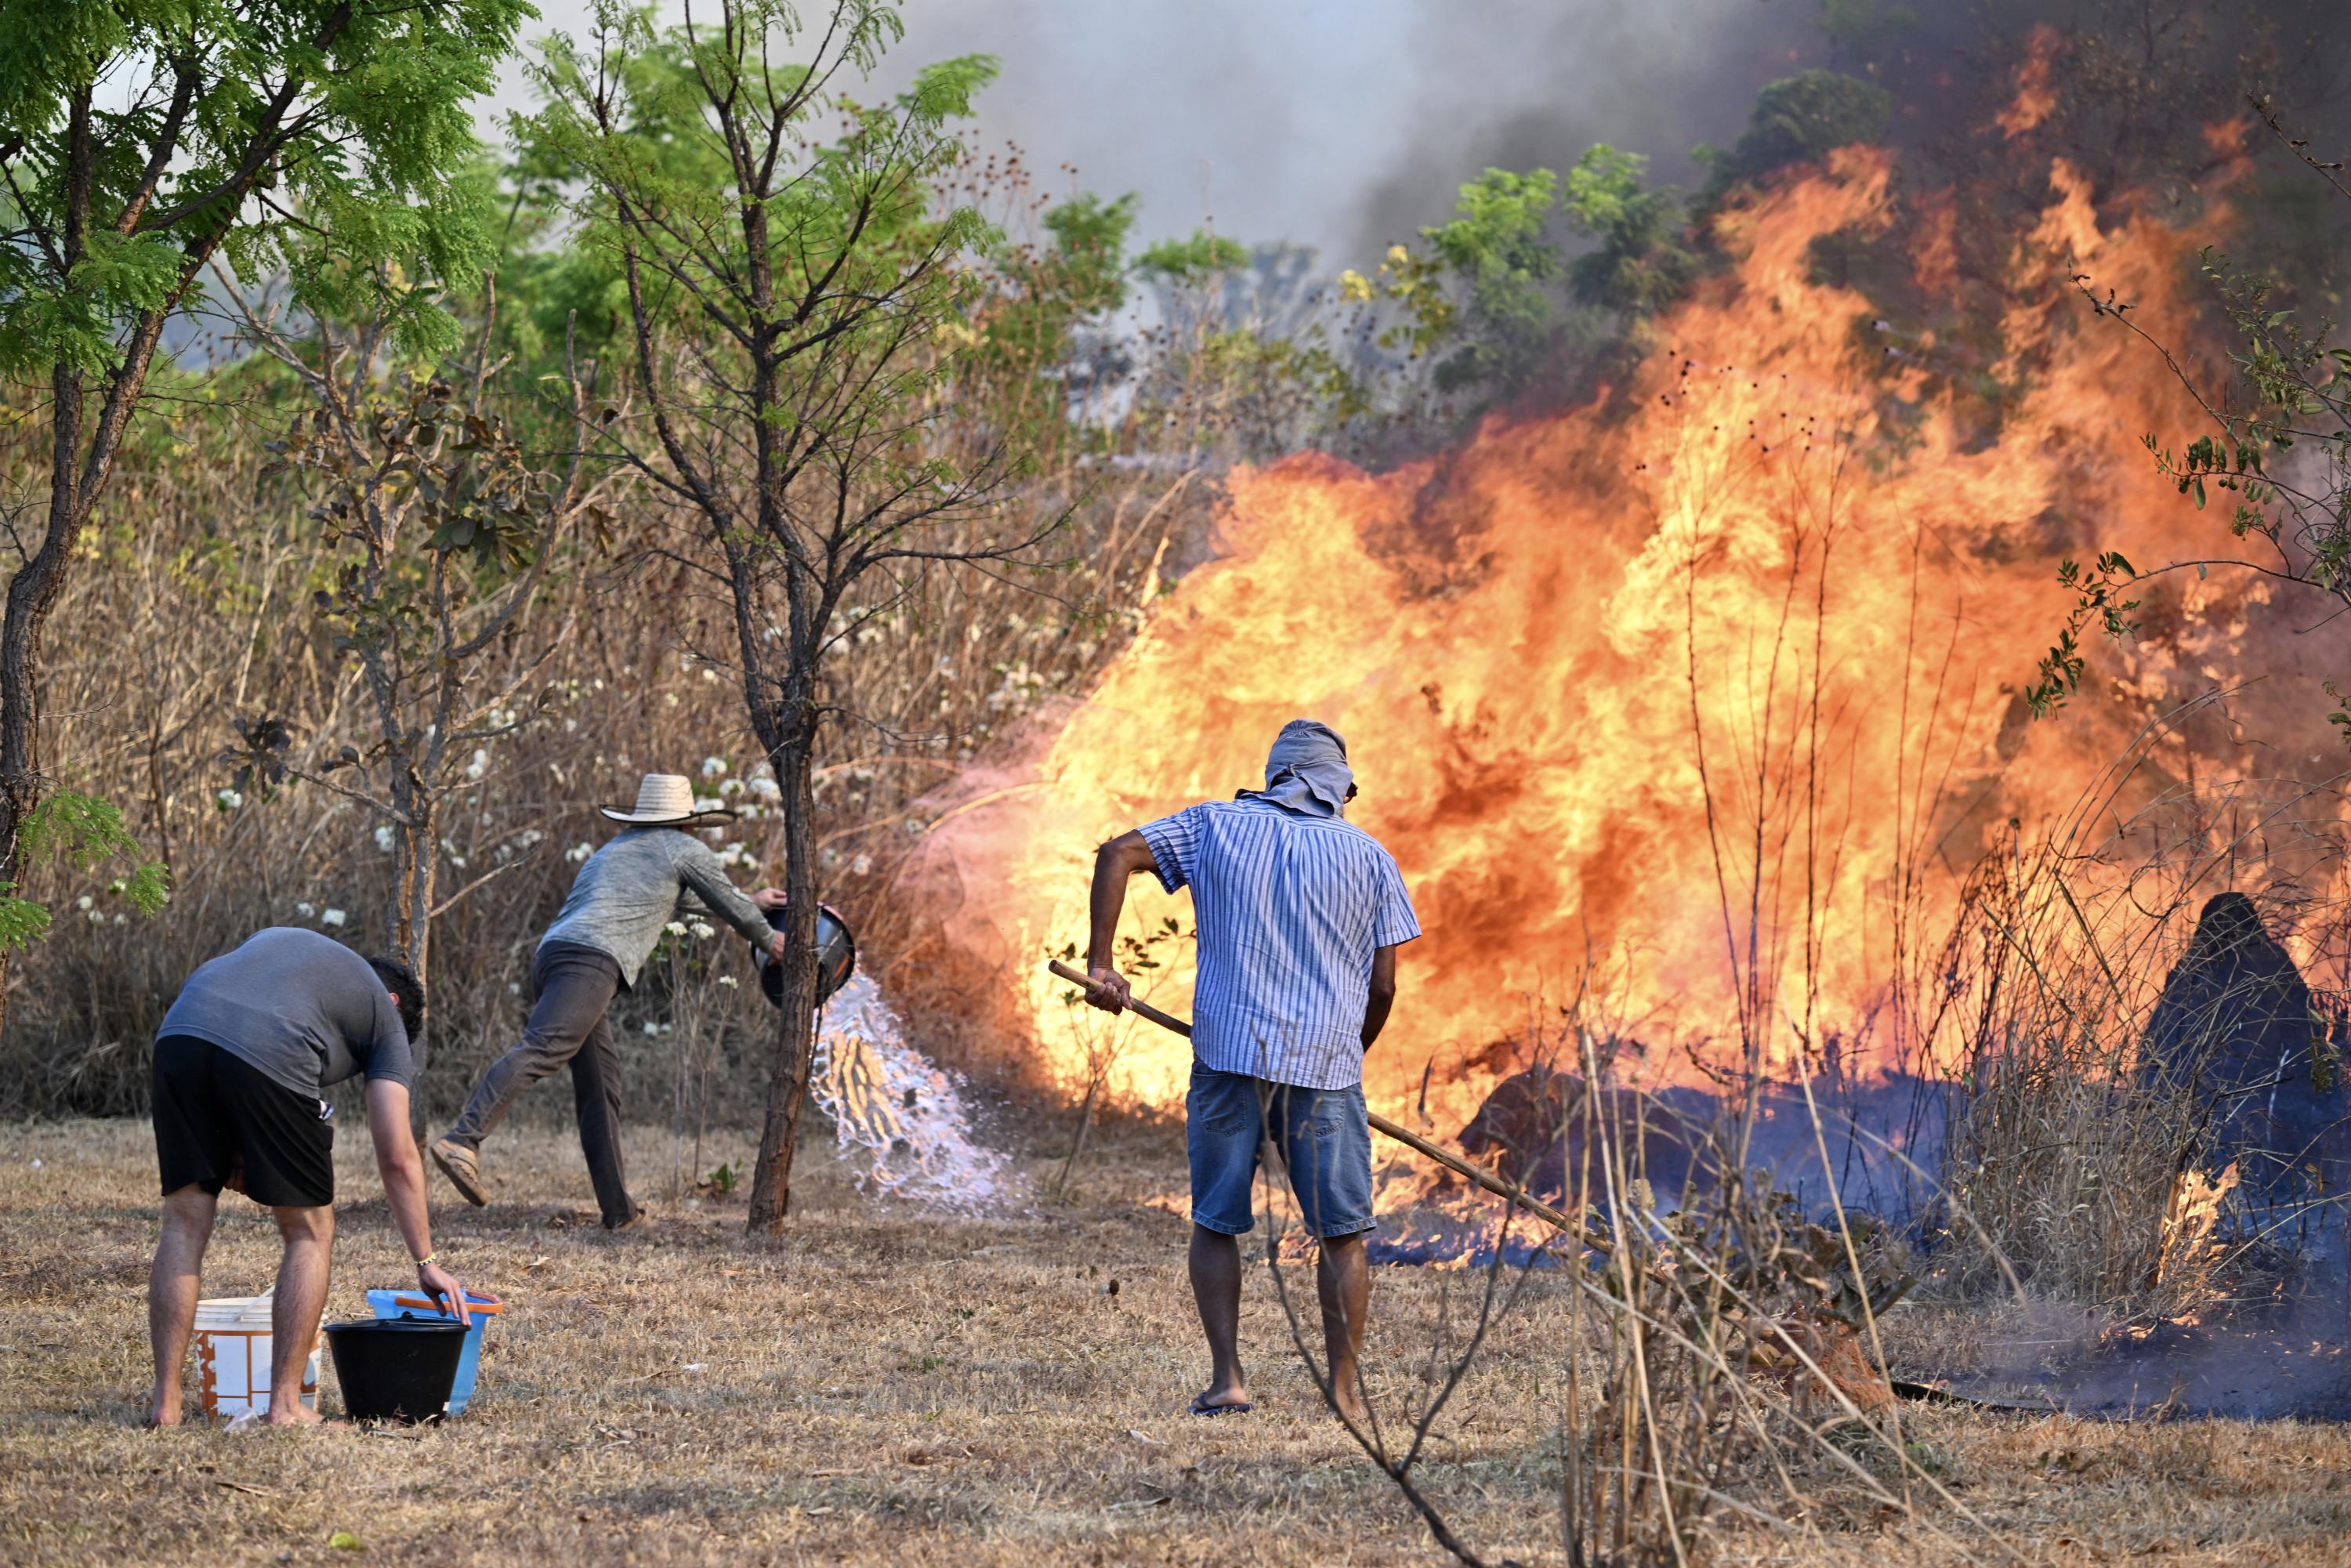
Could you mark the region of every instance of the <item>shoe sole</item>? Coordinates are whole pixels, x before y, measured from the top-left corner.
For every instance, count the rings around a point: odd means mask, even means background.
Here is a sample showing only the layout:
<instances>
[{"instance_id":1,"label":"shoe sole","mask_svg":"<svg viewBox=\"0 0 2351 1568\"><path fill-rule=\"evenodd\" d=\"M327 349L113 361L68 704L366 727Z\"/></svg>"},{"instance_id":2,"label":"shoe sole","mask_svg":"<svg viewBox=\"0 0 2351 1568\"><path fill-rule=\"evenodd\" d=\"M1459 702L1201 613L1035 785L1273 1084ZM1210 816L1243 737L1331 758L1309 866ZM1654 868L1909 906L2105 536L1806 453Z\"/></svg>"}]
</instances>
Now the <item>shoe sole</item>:
<instances>
[{"instance_id":1,"label":"shoe sole","mask_svg":"<svg viewBox=\"0 0 2351 1568\"><path fill-rule=\"evenodd\" d=\"M463 1198L474 1207L486 1207L488 1200L486 1193L480 1185L477 1176L446 1157L436 1145L429 1150L435 1164Z\"/></svg>"}]
</instances>

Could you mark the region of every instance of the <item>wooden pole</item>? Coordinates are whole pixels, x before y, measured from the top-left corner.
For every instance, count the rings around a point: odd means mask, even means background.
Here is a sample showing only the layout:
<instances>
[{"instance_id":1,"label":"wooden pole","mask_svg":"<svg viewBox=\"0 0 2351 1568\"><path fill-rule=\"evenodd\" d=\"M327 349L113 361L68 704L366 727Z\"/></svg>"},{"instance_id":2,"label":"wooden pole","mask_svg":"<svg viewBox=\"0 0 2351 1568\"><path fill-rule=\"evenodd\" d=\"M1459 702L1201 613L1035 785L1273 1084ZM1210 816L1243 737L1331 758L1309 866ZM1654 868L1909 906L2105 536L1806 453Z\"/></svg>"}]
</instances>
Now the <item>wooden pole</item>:
<instances>
[{"instance_id":1,"label":"wooden pole","mask_svg":"<svg viewBox=\"0 0 2351 1568\"><path fill-rule=\"evenodd\" d=\"M1604 1256L1614 1257L1613 1244L1557 1208L1528 1194L1517 1185L1468 1161L1375 1113L1366 1113L1371 1127L1520 1207ZM1750 1334L1749 1352L1758 1365L1782 1368L1798 1360L1792 1343L1786 1351L1760 1335ZM1189 1040L1192 1032L1189 1023L1131 997L1126 1008L1148 1020ZM1888 1386L1900 1397L1964 1404L1979 1403L1916 1384L1892 1383ZM1094 988L1091 977L1057 960L1048 962L1051 973L1088 992ZM1726 1314L1735 1323L1745 1320L1745 1312L1731 1308ZM1771 1323L1768 1331L1786 1341L1788 1330ZM1645 1277L1663 1279L1654 1269L1644 1269Z\"/></svg>"},{"instance_id":2,"label":"wooden pole","mask_svg":"<svg viewBox=\"0 0 2351 1568\"><path fill-rule=\"evenodd\" d=\"M1517 1185L1445 1149L1378 1113L1368 1113L1369 1124L1380 1133L1515 1205L1604 1255L1613 1255L1613 1245L1557 1208L1531 1196ZM1130 999L1126 1008L1151 1022L1189 1039L1192 1031L1187 1022L1138 999ZM1093 988L1090 976L1056 960L1048 965L1053 974L1090 992Z\"/></svg>"}]
</instances>

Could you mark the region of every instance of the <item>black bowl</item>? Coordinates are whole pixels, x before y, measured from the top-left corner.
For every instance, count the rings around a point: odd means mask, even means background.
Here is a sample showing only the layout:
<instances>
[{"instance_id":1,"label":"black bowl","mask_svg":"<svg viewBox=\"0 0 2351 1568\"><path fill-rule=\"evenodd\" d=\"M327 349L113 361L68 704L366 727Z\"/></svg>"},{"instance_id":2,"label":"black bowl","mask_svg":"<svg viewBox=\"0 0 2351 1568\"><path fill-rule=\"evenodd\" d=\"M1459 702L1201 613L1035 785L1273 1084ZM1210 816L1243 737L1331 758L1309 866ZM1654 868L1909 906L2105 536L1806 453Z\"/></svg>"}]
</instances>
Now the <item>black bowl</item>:
<instances>
[{"instance_id":1,"label":"black bowl","mask_svg":"<svg viewBox=\"0 0 2351 1568\"><path fill-rule=\"evenodd\" d=\"M455 1322L405 1316L388 1320L364 1319L324 1325L348 1416L359 1421L385 1420L410 1423L440 1419L445 1413L468 1329Z\"/></svg>"},{"instance_id":2,"label":"black bowl","mask_svg":"<svg viewBox=\"0 0 2351 1568\"><path fill-rule=\"evenodd\" d=\"M817 925L819 983L819 1007L847 982L855 970L856 954L853 936L844 918L830 905L820 904ZM780 967L761 955L758 958L760 987L770 1003L781 1009L782 1001L782 977ZM785 909L779 907L765 912L772 929L782 931L786 918Z\"/></svg>"}]
</instances>

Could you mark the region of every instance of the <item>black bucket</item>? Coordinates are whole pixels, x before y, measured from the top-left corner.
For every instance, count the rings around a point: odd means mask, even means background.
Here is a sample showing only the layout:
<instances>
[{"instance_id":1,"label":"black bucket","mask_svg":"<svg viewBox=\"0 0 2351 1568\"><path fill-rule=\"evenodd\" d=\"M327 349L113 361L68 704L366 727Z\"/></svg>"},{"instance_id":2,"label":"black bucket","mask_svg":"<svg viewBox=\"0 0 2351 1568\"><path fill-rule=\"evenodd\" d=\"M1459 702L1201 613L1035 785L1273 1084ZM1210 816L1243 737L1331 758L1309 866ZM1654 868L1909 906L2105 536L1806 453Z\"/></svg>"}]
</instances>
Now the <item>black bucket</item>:
<instances>
[{"instance_id":1,"label":"black bucket","mask_svg":"<svg viewBox=\"0 0 2351 1568\"><path fill-rule=\"evenodd\" d=\"M846 982L855 970L856 957L853 936L842 916L830 905L820 904L816 932L819 980L818 1003L820 1007ZM760 985L769 1002L780 1008L782 1004L782 975L780 967L761 956L758 960ZM771 928L783 930L787 911L779 907L765 912Z\"/></svg>"},{"instance_id":2,"label":"black bucket","mask_svg":"<svg viewBox=\"0 0 2351 1568\"><path fill-rule=\"evenodd\" d=\"M468 1329L454 1322L404 1316L399 1318L354 1320L327 1324L325 1328L347 1414L356 1420L412 1423L440 1418L445 1413Z\"/></svg>"}]
</instances>

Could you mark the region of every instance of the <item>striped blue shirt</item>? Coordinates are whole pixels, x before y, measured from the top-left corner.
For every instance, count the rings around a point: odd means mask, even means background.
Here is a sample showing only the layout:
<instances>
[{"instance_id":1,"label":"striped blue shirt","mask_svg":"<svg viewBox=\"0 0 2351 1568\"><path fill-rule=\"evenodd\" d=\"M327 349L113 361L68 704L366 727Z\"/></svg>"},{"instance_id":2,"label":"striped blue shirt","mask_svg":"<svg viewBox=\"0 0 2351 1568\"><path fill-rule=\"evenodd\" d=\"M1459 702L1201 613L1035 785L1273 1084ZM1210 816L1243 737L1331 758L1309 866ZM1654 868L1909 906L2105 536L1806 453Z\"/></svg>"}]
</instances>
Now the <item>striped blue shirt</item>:
<instances>
[{"instance_id":1,"label":"striped blue shirt","mask_svg":"<svg viewBox=\"0 0 2351 1568\"><path fill-rule=\"evenodd\" d=\"M1311 1089L1347 1088L1362 1082L1362 1036L1374 949L1411 940L1421 933L1395 862L1374 838L1342 820L1295 813L1260 800L1199 804L1142 827L1163 883L1171 893L1188 885L1193 893L1198 942L1192 1036L1196 1058L1205 1067Z\"/></svg>"}]
</instances>

